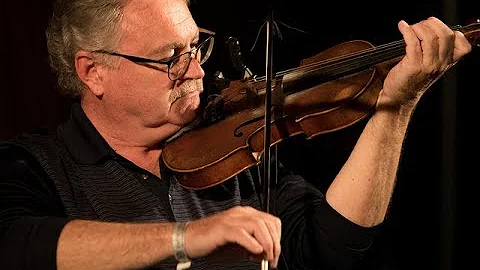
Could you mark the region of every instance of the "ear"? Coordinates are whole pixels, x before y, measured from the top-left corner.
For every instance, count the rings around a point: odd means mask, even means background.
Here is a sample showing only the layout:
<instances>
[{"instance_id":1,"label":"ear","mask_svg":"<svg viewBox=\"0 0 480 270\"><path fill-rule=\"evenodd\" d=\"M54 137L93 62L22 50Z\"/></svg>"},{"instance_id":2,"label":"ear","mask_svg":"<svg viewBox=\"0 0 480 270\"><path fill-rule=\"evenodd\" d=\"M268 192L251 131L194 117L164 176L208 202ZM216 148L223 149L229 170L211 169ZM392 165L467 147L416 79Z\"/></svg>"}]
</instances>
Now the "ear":
<instances>
[{"instance_id":1,"label":"ear","mask_svg":"<svg viewBox=\"0 0 480 270\"><path fill-rule=\"evenodd\" d=\"M94 60L91 52L80 50L75 55L75 66L77 74L82 82L87 86L89 91L91 91L94 95L98 97L103 95L104 91L103 84L103 76L101 66L96 62Z\"/></svg>"}]
</instances>

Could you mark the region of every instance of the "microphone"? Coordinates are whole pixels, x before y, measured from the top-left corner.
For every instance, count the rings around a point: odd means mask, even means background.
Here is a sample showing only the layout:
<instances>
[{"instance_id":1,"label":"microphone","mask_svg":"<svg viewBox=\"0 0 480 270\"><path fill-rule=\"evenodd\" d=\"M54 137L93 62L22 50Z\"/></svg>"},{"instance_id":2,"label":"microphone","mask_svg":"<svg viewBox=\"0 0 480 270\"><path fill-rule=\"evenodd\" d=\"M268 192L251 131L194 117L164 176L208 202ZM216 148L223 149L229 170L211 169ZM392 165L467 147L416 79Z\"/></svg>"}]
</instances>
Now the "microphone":
<instances>
[{"instance_id":1,"label":"microphone","mask_svg":"<svg viewBox=\"0 0 480 270\"><path fill-rule=\"evenodd\" d=\"M237 38L233 37L229 37L227 41L227 46L230 53L230 57L232 62L233 67L239 72L240 72L242 79L244 79L248 78L253 75L252 73L244 63L241 54L240 44Z\"/></svg>"}]
</instances>

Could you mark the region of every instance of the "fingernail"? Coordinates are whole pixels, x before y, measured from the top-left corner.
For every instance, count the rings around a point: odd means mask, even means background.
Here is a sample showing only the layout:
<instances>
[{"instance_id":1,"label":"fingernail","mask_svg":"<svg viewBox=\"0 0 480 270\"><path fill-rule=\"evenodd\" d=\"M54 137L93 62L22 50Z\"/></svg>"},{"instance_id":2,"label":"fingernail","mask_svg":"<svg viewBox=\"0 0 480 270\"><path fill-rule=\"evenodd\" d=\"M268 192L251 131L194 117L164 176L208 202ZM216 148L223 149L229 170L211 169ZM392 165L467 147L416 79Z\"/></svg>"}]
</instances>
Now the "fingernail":
<instances>
[{"instance_id":1,"label":"fingernail","mask_svg":"<svg viewBox=\"0 0 480 270\"><path fill-rule=\"evenodd\" d=\"M402 24L407 27L411 27L410 26L405 20L401 20L400 23L401 24Z\"/></svg>"}]
</instances>

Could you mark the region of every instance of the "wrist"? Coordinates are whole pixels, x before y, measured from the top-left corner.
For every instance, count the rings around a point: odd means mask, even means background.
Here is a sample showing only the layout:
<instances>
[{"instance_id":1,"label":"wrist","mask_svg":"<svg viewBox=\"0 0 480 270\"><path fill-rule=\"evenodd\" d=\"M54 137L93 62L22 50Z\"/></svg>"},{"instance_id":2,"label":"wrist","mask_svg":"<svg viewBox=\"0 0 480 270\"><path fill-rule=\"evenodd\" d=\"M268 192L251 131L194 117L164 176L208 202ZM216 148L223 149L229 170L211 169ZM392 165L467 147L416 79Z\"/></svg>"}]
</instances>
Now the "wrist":
<instances>
[{"instance_id":1,"label":"wrist","mask_svg":"<svg viewBox=\"0 0 480 270\"><path fill-rule=\"evenodd\" d=\"M188 225L188 222L177 222L174 226L172 234L172 245L175 259L180 263L187 263L191 261L186 251L185 244L185 231Z\"/></svg>"},{"instance_id":2,"label":"wrist","mask_svg":"<svg viewBox=\"0 0 480 270\"><path fill-rule=\"evenodd\" d=\"M380 91L376 106L376 112L385 112L391 114L396 114L400 116L410 116L413 112L418 102L419 98L404 99L400 102L398 98L394 98L388 95L386 95L384 90Z\"/></svg>"}]
</instances>

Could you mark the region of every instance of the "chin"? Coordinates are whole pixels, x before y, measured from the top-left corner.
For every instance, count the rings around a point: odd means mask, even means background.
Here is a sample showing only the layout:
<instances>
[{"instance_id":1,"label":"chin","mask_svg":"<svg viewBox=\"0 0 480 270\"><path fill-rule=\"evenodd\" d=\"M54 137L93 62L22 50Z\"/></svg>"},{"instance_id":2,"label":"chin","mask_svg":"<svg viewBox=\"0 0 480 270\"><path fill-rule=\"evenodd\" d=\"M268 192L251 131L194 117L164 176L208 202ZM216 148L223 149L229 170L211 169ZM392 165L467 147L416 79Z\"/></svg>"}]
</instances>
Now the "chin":
<instances>
[{"instance_id":1,"label":"chin","mask_svg":"<svg viewBox=\"0 0 480 270\"><path fill-rule=\"evenodd\" d=\"M194 110L192 110L188 109L180 113L181 112L175 113L176 114L172 117L171 117L169 122L175 125L180 126L182 127L187 125L197 118L197 116L198 108Z\"/></svg>"},{"instance_id":2,"label":"chin","mask_svg":"<svg viewBox=\"0 0 480 270\"><path fill-rule=\"evenodd\" d=\"M171 108L170 113L172 117L170 122L176 125L180 125L182 126L186 125L191 122L196 118L199 111L200 103L200 99L198 94L193 93L179 99L173 103Z\"/></svg>"}]
</instances>

